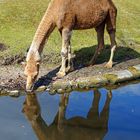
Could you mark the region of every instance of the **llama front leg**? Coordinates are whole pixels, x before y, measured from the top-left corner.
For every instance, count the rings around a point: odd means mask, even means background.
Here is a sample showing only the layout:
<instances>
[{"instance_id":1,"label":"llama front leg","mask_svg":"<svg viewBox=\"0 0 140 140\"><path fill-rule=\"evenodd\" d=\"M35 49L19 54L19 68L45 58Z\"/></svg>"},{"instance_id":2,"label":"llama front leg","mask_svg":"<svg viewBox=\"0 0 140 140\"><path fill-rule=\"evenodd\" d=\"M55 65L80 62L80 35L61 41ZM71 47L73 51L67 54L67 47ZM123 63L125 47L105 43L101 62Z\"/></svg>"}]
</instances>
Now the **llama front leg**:
<instances>
[{"instance_id":1,"label":"llama front leg","mask_svg":"<svg viewBox=\"0 0 140 140\"><path fill-rule=\"evenodd\" d=\"M61 67L58 73L57 72L57 77L61 77L65 76L67 71L66 70L66 63L68 59L68 49L70 45L71 31L68 29L63 29L62 32L62 48L61 52L62 62Z\"/></svg>"},{"instance_id":2,"label":"llama front leg","mask_svg":"<svg viewBox=\"0 0 140 140\"><path fill-rule=\"evenodd\" d=\"M74 69L73 58L71 52L71 45L69 45L68 50L68 62L66 70L67 73L73 71Z\"/></svg>"},{"instance_id":3,"label":"llama front leg","mask_svg":"<svg viewBox=\"0 0 140 140\"><path fill-rule=\"evenodd\" d=\"M61 66L59 72L57 73L57 77L62 77L66 75L66 63L68 55L67 51L68 51L67 47L62 45L61 55L62 59Z\"/></svg>"}]
</instances>

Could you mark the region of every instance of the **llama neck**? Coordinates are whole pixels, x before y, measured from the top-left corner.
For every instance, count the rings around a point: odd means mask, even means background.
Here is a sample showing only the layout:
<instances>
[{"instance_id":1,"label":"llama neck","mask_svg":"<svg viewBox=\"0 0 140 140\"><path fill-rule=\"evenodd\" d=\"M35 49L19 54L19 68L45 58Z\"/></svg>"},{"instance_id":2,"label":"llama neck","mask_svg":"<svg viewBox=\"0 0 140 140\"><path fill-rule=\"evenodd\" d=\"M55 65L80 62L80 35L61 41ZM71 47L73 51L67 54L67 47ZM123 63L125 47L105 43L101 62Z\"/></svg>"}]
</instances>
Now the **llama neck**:
<instances>
[{"instance_id":1,"label":"llama neck","mask_svg":"<svg viewBox=\"0 0 140 140\"><path fill-rule=\"evenodd\" d=\"M54 30L55 26L53 19L52 3L50 3L47 10L40 23L33 39L31 46L29 50L29 55L31 51L32 52L36 52L38 51L40 55L43 50L45 42L49 37L52 31Z\"/></svg>"}]
</instances>

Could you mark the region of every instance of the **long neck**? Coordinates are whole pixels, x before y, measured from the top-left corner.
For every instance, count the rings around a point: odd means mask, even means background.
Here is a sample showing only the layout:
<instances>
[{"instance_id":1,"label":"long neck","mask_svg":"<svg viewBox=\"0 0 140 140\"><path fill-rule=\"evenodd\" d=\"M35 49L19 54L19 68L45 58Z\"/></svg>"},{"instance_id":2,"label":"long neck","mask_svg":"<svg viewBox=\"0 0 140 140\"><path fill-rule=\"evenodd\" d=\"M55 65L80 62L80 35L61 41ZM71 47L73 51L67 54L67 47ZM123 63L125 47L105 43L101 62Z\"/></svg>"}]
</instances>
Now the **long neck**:
<instances>
[{"instance_id":1,"label":"long neck","mask_svg":"<svg viewBox=\"0 0 140 140\"><path fill-rule=\"evenodd\" d=\"M27 94L25 101L23 105L23 111L26 117L29 121L35 133L39 140L48 140L48 138L49 132L46 130L50 130L49 129L46 124L41 115L41 110L40 105L37 98L36 94L32 93L34 94L29 94L29 95Z\"/></svg>"},{"instance_id":2,"label":"long neck","mask_svg":"<svg viewBox=\"0 0 140 140\"><path fill-rule=\"evenodd\" d=\"M42 51L45 43L46 38L47 40L49 36L55 27L54 20L54 16L53 11L54 13L53 6L53 2L50 2L50 3L47 10L40 23L33 39L31 46L29 50L29 53L31 50L31 52L33 51L34 52L38 51L39 53L39 55Z\"/></svg>"}]
</instances>

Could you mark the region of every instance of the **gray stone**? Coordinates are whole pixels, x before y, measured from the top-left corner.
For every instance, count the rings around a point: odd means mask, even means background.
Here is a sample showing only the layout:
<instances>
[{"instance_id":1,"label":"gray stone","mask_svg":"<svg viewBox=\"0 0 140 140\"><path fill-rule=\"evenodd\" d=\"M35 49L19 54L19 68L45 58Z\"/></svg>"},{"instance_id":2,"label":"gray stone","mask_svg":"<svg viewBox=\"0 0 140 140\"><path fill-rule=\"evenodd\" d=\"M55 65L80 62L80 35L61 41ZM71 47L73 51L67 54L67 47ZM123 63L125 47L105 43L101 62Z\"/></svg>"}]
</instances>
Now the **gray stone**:
<instances>
[{"instance_id":1,"label":"gray stone","mask_svg":"<svg viewBox=\"0 0 140 140\"><path fill-rule=\"evenodd\" d=\"M136 70L140 71L140 63L139 65L133 66Z\"/></svg>"},{"instance_id":2,"label":"gray stone","mask_svg":"<svg viewBox=\"0 0 140 140\"><path fill-rule=\"evenodd\" d=\"M20 96L20 92L17 90L13 90L15 91L9 91L9 96L14 97L19 97Z\"/></svg>"},{"instance_id":3,"label":"gray stone","mask_svg":"<svg viewBox=\"0 0 140 140\"><path fill-rule=\"evenodd\" d=\"M63 89L57 89L57 93L61 93L59 94L65 93L65 90Z\"/></svg>"},{"instance_id":4,"label":"gray stone","mask_svg":"<svg viewBox=\"0 0 140 140\"><path fill-rule=\"evenodd\" d=\"M40 92L45 91L47 87L45 86L41 86L35 91Z\"/></svg>"},{"instance_id":5,"label":"gray stone","mask_svg":"<svg viewBox=\"0 0 140 140\"><path fill-rule=\"evenodd\" d=\"M121 70L123 71L119 71L115 73L114 74L118 76L118 79L122 80L120 79L124 79L128 78L128 79L133 77L133 75L130 71L126 70Z\"/></svg>"}]
</instances>

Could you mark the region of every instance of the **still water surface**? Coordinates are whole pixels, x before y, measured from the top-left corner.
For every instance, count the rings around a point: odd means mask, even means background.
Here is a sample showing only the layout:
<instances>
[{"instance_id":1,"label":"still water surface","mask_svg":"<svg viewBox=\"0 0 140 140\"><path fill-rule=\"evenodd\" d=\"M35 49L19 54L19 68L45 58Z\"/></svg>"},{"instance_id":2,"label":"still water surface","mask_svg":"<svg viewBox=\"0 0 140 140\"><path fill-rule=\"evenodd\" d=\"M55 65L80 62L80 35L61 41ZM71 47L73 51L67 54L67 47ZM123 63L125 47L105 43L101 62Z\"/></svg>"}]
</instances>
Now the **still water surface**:
<instances>
[{"instance_id":1,"label":"still water surface","mask_svg":"<svg viewBox=\"0 0 140 140\"><path fill-rule=\"evenodd\" d=\"M47 93L37 95L31 95L23 96L18 98L4 97L0 97L0 140L79 140L140 140L140 83L138 84L133 84L129 85L110 91L103 88L96 90L92 90L85 92L71 92L70 94L60 95L50 95Z\"/></svg>"}]
</instances>

